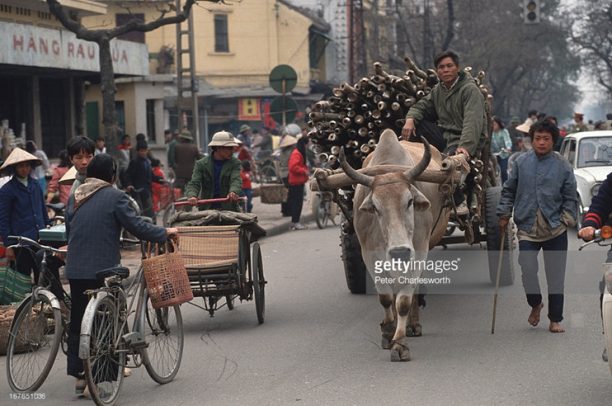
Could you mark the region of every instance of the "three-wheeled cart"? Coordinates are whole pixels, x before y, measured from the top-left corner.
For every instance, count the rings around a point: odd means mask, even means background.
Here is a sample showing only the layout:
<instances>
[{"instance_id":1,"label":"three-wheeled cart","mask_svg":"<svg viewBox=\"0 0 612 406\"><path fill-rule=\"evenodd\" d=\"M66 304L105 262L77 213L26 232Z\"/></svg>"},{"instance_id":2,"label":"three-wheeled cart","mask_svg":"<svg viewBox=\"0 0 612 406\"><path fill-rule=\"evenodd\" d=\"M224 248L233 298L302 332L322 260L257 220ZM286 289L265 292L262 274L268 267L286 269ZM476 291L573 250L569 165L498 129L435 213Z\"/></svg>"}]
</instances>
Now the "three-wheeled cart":
<instances>
[{"instance_id":1,"label":"three-wheeled cart","mask_svg":"<svg viewBox=\"0 0 612 406\"><path fill-rule=\"evenodd\" d=\"M236 299L243 300L254 300L258 322L263 324L265 311L265 284L262 256L259 243L255 241L266 233L256 223L256 216L246 213L210 210L196 212L177 212L172 221L173 227L177 227L179 232L179 250L185 263L194 297L203 297L204 305L192 304L207 310L212 318L215 311L225 306L232 311ZM198 200L198 204L226 201L226 199ZM175 205L187 205L187 202L180 202Z\"/></svg>"}]
</instances>

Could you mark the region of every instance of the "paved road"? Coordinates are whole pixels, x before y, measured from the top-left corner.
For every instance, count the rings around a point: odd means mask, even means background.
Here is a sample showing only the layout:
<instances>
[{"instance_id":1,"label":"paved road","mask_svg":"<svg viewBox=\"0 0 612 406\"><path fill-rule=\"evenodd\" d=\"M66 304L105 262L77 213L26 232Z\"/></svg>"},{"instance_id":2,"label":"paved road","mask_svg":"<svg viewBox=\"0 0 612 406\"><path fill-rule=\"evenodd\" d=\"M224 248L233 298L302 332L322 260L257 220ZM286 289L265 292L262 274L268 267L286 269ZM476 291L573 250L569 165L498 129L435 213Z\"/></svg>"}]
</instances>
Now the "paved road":
<instances>
[{"instance_id":1,"label":"paved road","mask_svg":"<svg viewBox=\"0 0 612 406\"><path fill-rule=\"evenodd\" d=\"M155 385L142 368L126 380L119 400L122 405L251 405L324 404L357 405L390 404L449 405L609 405L612 397L612 377L600 357L603 343L596 304L596 291L569 293L566 302L566 334L554 335L547 332L545 322L535 329L527 325L528 308L523 298L520 284L504 289L500 298L496 335L489 334L492 298L485 269L475 277L472 287L477 294L430 296L422 314L424 335L411 341L412 362L391 364L388 352L379 348L381 311L376 297L351 295L347 292L339 258L338 229L316 230L317 228L285 234L263 241L265 273L268 280L266 323L257 325L254 302L238 303L234 311L224 309L211 319L198 308L183 306L186 337L183 364L176 381L164 386ZM40 390L46 397L45 402L8 402L9 391L3 372L0 381L0 404L90 404L85 400L79 400L72 395L73 381L64 375L65 358L58 358L51 377ZM596 273L581 273L591 287L598 280ZM604 257L601 248L591 256ZM4 358L0 358L0 370L5 371Z\"/></svg>"}]
</instances>

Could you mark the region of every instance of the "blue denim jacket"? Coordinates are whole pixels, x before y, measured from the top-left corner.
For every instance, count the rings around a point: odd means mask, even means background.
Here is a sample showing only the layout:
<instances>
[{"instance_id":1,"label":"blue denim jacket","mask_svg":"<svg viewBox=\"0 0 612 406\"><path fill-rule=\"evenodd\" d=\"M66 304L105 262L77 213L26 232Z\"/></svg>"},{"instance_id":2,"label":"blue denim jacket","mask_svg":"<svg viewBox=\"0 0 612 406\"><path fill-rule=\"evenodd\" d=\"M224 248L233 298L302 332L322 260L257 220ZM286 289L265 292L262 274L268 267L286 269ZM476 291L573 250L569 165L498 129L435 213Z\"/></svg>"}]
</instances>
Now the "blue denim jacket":
<instances>
[{"instance_id":1,"label":"blue denim jacket","mask_svg":"<svg viewBox=\"0 0 612 406\"><path fill-rule=\"evenodd\" d=\"M577 210L577 195L576 182L571 165L555 151L539 158L532 149L517 158L508 179L503 186L501 199L497 208L497 215L501 217L510 217L514 207L514 221L519 229L527 232L531 231L536 220L536 214L538 207L552 229L561 225L561 216L564 210L575 219Z\"/></svg>"}]
</instances>

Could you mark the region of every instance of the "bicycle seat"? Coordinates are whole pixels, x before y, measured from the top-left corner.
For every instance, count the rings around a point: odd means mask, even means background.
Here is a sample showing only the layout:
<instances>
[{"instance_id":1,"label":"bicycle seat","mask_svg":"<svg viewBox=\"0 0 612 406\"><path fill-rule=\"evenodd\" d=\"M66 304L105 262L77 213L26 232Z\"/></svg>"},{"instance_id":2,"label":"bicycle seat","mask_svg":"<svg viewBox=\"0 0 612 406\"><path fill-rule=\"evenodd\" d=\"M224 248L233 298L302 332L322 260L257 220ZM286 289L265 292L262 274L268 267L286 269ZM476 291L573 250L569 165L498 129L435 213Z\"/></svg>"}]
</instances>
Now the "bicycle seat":
<instances>
[{"instance_id":1,"label":"bicycle seat","mask_svg":"<svg viewBox=\"0 0 612 406\"><path fill-rule=\"evenodd\" d=\"M118 276L122 279L126 279L129 275L129 269L126 267L121 266L117 266L109 268L96 272L96 277L98 281L104 281L105 278L113 276Z\"/></svg>"}]
</instances>

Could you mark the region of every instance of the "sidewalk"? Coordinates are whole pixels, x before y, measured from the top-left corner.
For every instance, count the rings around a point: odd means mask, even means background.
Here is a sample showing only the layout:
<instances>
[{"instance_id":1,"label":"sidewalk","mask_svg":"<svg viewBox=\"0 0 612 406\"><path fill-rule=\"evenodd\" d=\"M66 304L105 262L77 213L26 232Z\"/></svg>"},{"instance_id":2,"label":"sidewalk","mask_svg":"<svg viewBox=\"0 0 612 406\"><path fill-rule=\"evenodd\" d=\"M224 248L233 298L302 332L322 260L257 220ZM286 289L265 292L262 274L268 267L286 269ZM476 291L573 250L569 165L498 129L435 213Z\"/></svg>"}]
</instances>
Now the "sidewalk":
<instances>
[{"instance_id":1,"label":"sidewalk","mask_svg":"<svg viewBox=\"0 0 612 406\"><path fill-rule=\"evenodd\" d=\"M258 196L253 199L253 213L257 215L259 225L266 230L267 235L264 238L270 237L291 231L291 217L281 217L280 204L263 204ZM130 269L132 275L135 273L140 265L141 261L141 256L139 246L134 248L122 250L122 264ZM306 184L306 195L303 206L301 218L300 222L305 225L314 220L311 208L310 195L310 190Z\"/></svg>"}]
</instances>

